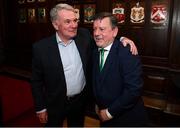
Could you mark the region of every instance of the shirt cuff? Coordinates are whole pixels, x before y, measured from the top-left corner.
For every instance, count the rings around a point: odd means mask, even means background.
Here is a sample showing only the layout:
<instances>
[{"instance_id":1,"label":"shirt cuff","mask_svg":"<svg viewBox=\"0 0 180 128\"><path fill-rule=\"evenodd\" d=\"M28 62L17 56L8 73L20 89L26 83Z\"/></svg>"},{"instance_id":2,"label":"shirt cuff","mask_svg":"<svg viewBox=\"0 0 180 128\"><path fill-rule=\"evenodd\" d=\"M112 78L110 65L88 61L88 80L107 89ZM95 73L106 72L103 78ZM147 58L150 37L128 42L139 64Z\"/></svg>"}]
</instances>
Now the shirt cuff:
<instances>
[{"instance_id":1,"label":"shirt cuff","mask_svg":"<svg viewBox=\"0 0 180 128\"><path fill-rule=\"evenodd\" d=\"M122 38L121 36L119 40L122 42L123 38L124 39L123 35Z\"/></svg>"},{"instance_id":2,"label":"shirt cuff","mask_svg":"<svg viewBox=\"0 0 180 128\"><path fill-rule=\"evenodd\" d=\"M37 114L40 113L47 111L47 109L42 109L44 110L36 111Z\"/></svg>"},{"instance_id":3,"label":"shirt cuff","mask_svg":"<svg viewBox=\"0 0 180 128\"><path fill-rule=\"evenodd\" d=\"M105 110L107 111L105 111L107 116L108 116L109 119L112 119L113 117L108 111L108 109Z\"/></svg>"}]
</instances>

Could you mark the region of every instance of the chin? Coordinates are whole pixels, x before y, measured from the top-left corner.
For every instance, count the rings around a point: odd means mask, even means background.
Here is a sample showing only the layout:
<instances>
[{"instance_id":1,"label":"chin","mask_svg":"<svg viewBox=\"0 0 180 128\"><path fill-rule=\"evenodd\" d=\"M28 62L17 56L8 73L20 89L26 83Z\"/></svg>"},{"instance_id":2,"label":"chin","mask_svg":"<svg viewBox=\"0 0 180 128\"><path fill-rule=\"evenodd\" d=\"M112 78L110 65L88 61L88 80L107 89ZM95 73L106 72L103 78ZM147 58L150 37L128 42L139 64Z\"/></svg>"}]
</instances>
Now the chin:
<instances>
[{"instance_id":1,"label":"chin","mask_svg":"<svg viewBox=\"0 0 180 128\"><path fill-rule=\"evenodd\" d=\"M72 39L73 38L78 34L76 33L72 34L71 35Z\"/></svg>"},{"instance_id":2,"label":"chin","mask_svg":"<svg viewBox=\"0 0 180 128\"><path fill-rule=\"evenodd\" d=\"M96 45L101 48L102 48L103 45L99 44Z\"/></svg>"},{"instance_id":3,"label":"chin","mask_svg":"<svg viewBox=\"0 0 180 128\"><path fill-rule=\"evenodd\" d=\"M96 41L97 46L100 46L98 47L102 46L103 43L100 41Z\"/></svg>"}]
</instances>

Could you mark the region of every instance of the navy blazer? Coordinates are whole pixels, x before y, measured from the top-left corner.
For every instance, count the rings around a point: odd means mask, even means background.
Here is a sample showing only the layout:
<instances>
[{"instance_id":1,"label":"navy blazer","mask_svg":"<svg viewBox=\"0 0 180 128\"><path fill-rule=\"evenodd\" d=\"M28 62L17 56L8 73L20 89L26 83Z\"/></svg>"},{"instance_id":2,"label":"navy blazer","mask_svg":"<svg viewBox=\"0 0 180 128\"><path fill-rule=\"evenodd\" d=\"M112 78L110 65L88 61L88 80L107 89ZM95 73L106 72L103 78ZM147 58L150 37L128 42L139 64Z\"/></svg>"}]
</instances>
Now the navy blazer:
<instances>
[{"instance_id":1,"label":"navy blazer","mask_svg":"<svg viewBox=\"0 0 180 128\"><path fill-rule=\"evenodd\" d=\"M127 120L135 120L137 120L133 118L139 113L144 113L144 109L143 102L141 98L141 92L143 84L142 76L142 71L140 59L138 55L132 55L128 47L124 47L119 41L115 39L110 50L102 71L100 73L99 66L99 53L97 49L93 51L93 89L97 105L98 105L100 109L103 109L108 108L108 110L113 117L116 118L116 116L126 115L125 117L130 118Z\"/></svg>"},{"instance_id":2,"label":"navy blazer","mask_svg":"<svg viewBox=\"0 0 180 128\"><path fill-rule=\"evenodd\" d=\"M63 111L64 109L65 102L66 98L66 91L67 91L64 72L62 63L55 34L52 36L44 39L33 44L33 49L32 70L32 80L31 78L32 91L35 102L35 107L37 112L45 108L52 109L50 110L57 111ZM87 85L89 83L89 70L91 70L90 65L91 58L92 52L91 46L93 42L91 41L93 41L90 34L88 30L84 29L78 29L78 31L77 35L74 39L81 58L82 64L86 79L86 83ZM85 89L88 88L86 84L85 88Z\"/></svg>"}]
</instances>

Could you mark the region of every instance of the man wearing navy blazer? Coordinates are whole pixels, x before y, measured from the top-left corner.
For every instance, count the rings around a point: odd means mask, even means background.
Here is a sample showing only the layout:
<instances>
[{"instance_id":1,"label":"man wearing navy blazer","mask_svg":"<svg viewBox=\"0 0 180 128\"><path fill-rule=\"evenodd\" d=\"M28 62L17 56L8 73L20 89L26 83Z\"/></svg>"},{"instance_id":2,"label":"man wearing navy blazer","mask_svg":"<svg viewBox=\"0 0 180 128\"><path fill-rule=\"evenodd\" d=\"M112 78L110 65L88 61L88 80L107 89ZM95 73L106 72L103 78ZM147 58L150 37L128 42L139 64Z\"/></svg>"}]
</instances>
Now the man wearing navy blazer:
<instances>
[{"instance_id":1,"label":"man wearing navy blazer","mask_svg":"<svg viewBox=\"0 0 180 128\"><path fill-rule=\"evenodd\" d=\"M130 53L128 47L123 47L121 43L117 40L115 38L118 32L117 19L110 13L104 12L97 14L94 18L93 29L94 39L98 47L93 53L93 89L96 101L97 106L96 111L101 121L101 125L106 127L111 126L147 126L148 118L146 114L141 96L143 81L141 76L142 74L141 64L139 56L135 56ZM100 63L103 68L99 67ZM104 51L104 53L101 52Z\"/></svg>"}]
</instances>

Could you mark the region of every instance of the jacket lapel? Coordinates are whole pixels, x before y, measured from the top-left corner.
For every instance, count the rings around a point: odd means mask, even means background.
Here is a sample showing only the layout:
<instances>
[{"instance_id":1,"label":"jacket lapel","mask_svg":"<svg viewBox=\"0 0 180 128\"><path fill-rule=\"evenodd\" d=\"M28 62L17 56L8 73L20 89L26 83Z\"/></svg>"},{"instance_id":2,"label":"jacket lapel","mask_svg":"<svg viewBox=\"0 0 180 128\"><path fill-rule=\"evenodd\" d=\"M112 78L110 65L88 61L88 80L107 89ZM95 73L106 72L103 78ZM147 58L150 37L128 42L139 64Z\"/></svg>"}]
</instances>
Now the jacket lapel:
<instances>
[{"instance_id":1,"label":"jacket lapel","mask_svg":"<svg viewBox=\"0 0 180 128\"><path fill-rule=\"evenodd\" d=\"M106 77L106 76L111 70L111 66L112 68L114 61L115 63L115 59L117 59L117 51L118 43L121 43L115 40L113 43L111 48L107 57L103 68L101 72L100 71L100 76L101 82L103 82L105 77Z\"/></svg>"},{"instance_id":2,"label":"jacket lapel","mask_svg":"<svg viewBox=\"0 0 180 128\"><path fill-rule=\"evenodd\" d=\"M50 52L48 53L52 53L48 55L49 57L50 63L54 63L56 66L53 67L57 67L56 71L58 72L56 73L61 73L61 76L64 76L63 67L62 61L60 55L59 48L58 50L58 45L56 40L56 36L54 34L50 40L48 44L49 46L48 45L48 49Z\"/></svg>"},{"instance_id":3,"label":"jacket lapel","mask_svg":"<svg viewBox=\"0 0 180 128\"><path fill-rule=\"evenodd\" d=\"M86 67L86 58L87 60L86 55L86 50L85 52L86 48L87 47L82 46L88 43L85 43L85 40L84 39L77 36L77 37L74 38L76 46L79 52L79 54L81 58L82 63L84 72L86 75L86 69L85 71Z\"/></svg>"}]
</instances>

